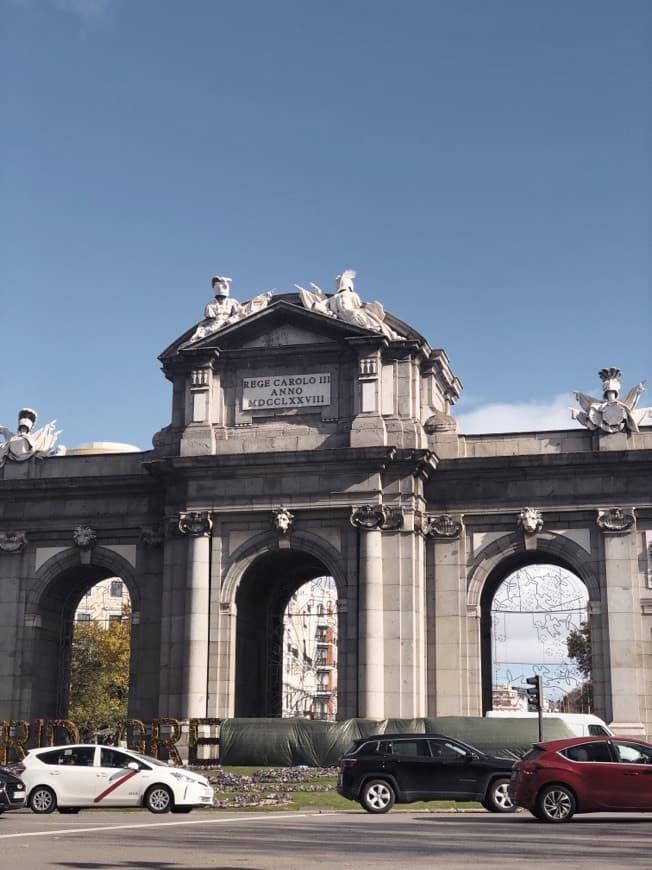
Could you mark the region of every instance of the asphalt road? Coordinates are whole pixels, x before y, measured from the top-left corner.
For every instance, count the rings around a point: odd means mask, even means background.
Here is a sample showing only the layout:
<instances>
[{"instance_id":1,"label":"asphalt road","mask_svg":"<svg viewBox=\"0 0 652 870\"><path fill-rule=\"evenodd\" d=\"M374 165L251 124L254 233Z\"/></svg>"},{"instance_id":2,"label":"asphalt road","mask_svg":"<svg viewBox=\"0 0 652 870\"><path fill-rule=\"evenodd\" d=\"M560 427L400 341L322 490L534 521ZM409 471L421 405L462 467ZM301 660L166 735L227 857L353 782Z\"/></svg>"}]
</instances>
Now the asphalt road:
<instances>
[{"instance_id":1,"label":"asphalt road","mask_svg":"<svg viewBox=\"0 0 652 870\"><path fill-rule=\"evenodd\" d=\"M0 815L0 868L79 870L199 870L203 868L222 870L307 870L312 867L364 870L368 868L459 870L477 865L483 868L543 868L571 870L618 870L650 866L652 815L632 814L578 816L566 825L549 825L535 821L529 814L495 815L483 812L428 812L394 811L378 817L359 811L324 813L229 813L199 810L186 817L156 816L144 811L83 811L77 816L36 816L27 810Z\"/></svg>"}]
</instances>

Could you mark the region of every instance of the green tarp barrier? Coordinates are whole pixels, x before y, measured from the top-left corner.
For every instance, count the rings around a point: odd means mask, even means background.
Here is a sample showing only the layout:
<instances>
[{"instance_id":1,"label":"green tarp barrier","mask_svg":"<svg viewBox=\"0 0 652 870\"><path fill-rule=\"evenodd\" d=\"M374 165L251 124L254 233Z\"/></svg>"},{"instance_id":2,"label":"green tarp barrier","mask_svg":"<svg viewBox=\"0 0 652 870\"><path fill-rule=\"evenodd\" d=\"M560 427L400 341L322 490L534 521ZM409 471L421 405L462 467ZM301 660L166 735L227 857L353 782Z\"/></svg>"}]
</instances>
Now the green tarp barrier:
<instances>
[{"instance_id":1,"label":"green tarp barrier","mask_svg":"<svg viewBox=\"0 0 652 870\"><path fill-rule=\"evenodd\" d=\"M220 761L221 765L298 766L325 767L336 766L342 754L350 748L354 740L375 734L394 733L437 733L459 739L485 752L511 757L524 755L538 739L538 720L534 718L493 718L450 716L448 717L405 719L352 719L335 722L308 719L244 718L222 720L220 736ZM575 736L562 719L547 717L543 721L543 740L549 740Z\"/></svg>"}]
</instances>

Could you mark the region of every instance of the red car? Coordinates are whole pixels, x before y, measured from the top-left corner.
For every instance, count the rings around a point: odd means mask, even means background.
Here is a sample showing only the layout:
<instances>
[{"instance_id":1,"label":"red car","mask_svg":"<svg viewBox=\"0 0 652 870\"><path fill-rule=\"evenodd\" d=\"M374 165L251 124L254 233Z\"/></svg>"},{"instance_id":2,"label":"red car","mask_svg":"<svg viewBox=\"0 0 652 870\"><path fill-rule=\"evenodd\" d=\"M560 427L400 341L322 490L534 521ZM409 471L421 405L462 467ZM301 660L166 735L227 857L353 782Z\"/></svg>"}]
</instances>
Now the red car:
<instances>
[{"instance_id":1,"label":"red car","mask_svg":"<svg viewBox=\"0 0 652 870\"><path fill-rule=\"evenodd\" d=\"M606 812L639 812L652 811L652 745L641 740L609 736L579 737L534 744L532 749L514 765L509 790L513 803L525 808L542 821L557 823L569 821L575 813Z\"/></svg>"}]
</instances>

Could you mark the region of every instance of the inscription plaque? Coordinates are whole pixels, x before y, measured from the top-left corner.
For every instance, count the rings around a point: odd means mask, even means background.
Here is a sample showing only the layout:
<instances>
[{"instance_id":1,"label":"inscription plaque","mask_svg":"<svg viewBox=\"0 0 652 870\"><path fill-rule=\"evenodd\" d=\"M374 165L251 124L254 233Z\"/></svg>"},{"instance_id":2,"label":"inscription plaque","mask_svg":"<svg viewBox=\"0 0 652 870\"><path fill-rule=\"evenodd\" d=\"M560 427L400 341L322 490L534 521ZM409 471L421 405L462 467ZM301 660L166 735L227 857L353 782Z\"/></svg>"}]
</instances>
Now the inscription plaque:
<instances>
[{"instance_id":1,"label":"inscription plaque","mask_svg":"<svg viewBox=\"0 0 652 870\"><path fill-rule=\"evenodd\" d=\"M242 411L269 410L283 410L291 408L306 410L316 407L328 406L331 402L331 374L326 372L290 375L276 375L243 379L242 396Z\"/></svg>"}]
</instances>

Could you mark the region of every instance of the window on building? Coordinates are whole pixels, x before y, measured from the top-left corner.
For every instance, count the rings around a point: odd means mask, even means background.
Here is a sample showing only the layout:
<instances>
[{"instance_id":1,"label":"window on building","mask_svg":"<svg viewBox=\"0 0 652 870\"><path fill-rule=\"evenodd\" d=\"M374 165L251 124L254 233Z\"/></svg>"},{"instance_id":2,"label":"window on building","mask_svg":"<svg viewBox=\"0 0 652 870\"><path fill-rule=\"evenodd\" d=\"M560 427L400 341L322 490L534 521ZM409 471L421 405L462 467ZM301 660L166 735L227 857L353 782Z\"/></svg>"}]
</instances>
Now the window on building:
<instances>
[{"instance_id":1,"label":"window on building","mask_svg":"<svg viewBox=\"0 0 652 870\"><path fill-rule=\"evenodd\" d=\"M117 598L122 598L123 594L123 582L120 580L112 580L110 586L110 597Z\"/></svg>"},{"instance_id":2,"label":"window on building","mask_svg":"<svg viewBox=\"0 0 652 870\"><path fill-rule=\"evenodd\" d=\"M90 613L86 612L79 612L79 610L76 614L76 621L83 622L90 621L91 617Z\"/></svg>"},{"instance_id":3,"label":"window on building","mask_svg":"<svg viewBox=\"0 0 652 870\"><path fill-rule=\"evenodd\" d=\"M313 703L312 719L325 719L327 715L327 709L324 703L316 699Z\"/></svg>"}]
</instances>

